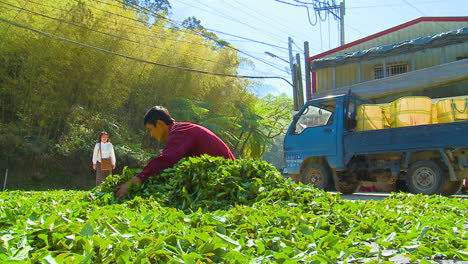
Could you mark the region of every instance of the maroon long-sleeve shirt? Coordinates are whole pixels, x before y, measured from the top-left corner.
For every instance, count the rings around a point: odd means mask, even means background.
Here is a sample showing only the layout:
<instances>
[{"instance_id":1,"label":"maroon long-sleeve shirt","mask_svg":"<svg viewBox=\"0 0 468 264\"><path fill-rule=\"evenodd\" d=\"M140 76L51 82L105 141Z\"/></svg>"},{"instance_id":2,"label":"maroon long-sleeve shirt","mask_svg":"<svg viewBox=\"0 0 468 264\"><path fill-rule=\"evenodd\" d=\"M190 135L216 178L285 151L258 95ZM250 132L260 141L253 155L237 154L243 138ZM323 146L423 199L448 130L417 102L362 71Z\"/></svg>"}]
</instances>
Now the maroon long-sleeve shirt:
<instances>
[{"instance_id":1,"label":"maroon long-sleeve shirt","mask_svg":"<svg viewBox=\"0 0 468 264\"><path fill-rule=\"evenodd\" d=\"M171 167L184 157L195 156L199 156L204 154L208 154L212 156L218 156L234 160L235 158L228 146L223 141L207 128L194 124L182 122L175 122L170 125L166 146L158 157L153 158L145 168L138 174L135 176L144 181L151 176L160 173L165 169Z\"/></svg>"}]
</instances>

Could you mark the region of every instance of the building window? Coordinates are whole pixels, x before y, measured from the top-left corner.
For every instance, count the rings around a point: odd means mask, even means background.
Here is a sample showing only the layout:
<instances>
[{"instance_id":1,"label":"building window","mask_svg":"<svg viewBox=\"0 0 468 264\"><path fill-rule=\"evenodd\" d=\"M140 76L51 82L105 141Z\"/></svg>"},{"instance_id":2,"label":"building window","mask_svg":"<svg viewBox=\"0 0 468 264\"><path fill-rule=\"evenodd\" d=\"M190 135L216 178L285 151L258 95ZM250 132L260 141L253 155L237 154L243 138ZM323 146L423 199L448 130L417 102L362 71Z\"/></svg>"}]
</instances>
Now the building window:
<instances>
[{"instance_id":1,"label":"building window","mask_svg":"<svg viewBox=\"0 0 468 264\"><path fill-rule=\"evenodd\" d=\"M387 64L387 70L386 68L387 76L391 76L400 74L408 72L408 64L406 63L393 63L391 64ZM379 79L384 78L383 64L378 65L374 66L374 79Z\"/></svg>"}]
</instances>

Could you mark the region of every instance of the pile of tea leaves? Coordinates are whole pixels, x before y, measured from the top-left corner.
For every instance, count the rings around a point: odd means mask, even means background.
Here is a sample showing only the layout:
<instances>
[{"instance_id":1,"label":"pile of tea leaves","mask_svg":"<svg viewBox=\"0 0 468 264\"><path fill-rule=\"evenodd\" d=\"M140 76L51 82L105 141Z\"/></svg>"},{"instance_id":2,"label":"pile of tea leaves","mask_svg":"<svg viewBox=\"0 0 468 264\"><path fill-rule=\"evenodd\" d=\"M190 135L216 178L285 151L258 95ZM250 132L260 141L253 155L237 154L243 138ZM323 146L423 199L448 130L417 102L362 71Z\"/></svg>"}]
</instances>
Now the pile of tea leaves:
<instances>
[{"instance_id":1,"label":"pile of tea leaves","mask_svg":"<svg viewBox=\"0 0 468 264\"><path fill-rule=\"evenodd\" d=\"M104 204L121 203L139 197L151 197L163 205L188 211L201 209L211 211L221 209L227 209L235 205L249 205L257 201L260 194L285 186L287 182L277 169L267 162L244 159L231 160L220 157L212 157L208 155L197 157L184 158L173 167L165 170L160 175L154 175L141 184L130 184L128 193L122 198L118 198L114 195L119 185L127 181L136 175L139 170L125 169L121 175L113 175L107 178L104 183L91 191L91 199Z\"/></svg>"}]
</instances>

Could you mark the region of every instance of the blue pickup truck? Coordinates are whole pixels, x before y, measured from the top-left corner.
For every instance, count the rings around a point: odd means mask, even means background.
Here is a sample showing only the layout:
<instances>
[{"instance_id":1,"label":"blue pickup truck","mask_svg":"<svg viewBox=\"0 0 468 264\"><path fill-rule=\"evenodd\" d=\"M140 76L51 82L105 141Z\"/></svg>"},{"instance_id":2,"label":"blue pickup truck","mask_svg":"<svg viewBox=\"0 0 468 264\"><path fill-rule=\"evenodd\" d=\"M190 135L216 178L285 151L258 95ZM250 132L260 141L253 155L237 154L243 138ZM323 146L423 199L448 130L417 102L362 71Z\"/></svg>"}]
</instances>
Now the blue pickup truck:
<instances>
[{"instance_id":1,"label":"blue pickup truck","mask_svg":"<svg viewBox=\"0 0 468 264\"><path fill-rule=\"evenodd\" d=\"M321 189L330 190L334 188L344 194L350 194L357 191L362 182L373 182L385 187L386 191L406 191L414 193L452 195L458 192L463 185L463 180L468 178L468 121L361 131L355 131L357 106L366 102L349 92L348 94L325 97L312 100L306 103L295 116L284 139L284 151L288 175L294 180L309 184Z\"/></svg>"}]
</instances>

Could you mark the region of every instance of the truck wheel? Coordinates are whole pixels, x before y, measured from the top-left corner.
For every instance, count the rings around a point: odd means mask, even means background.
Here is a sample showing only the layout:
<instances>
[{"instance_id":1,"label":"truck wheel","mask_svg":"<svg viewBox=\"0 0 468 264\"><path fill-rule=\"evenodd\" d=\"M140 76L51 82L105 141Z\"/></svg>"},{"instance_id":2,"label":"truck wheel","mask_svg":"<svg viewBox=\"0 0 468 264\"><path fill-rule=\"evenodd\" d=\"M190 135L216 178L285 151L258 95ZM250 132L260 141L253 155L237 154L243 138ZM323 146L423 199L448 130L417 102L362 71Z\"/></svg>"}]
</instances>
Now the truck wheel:
<instances>
[{"instance_id":1,"label":"truck wheel","mask_svg":"<svg viewBox=\"0 0 468 264\"><path fill-rule=\"evenodd\" d=\"M448 196L456 194L462 189L463 185L463 180L458 180L460 181L447 181L443 189L441 194L445 196Z\"/></svg>"},{"instance_id":2,"label":"truck wheel","mask_svg":"<svg viewBox=\"0 0 468 264\"><path fill-rule=\"evenodd\" d=\"M416 194L420 193L429 195L436 194L440 194L445 186L446 178L440 165L432 161L428 160L421 160L413 163L408 170L406 177L407 185L410 192Z\"/></svg>"},{"instance_id":3,"label":"truck wheel","mask_svg":"<svg viewBox=\"0 0 468 264\"><path fill-rule=\"evenodd\" d=\"M309 164L303 171L301 177L301 181L302 183L314 186L316 188L325 190L329 191L332 185L332 176L329 168L326 166L322 164Z\"/></svg>"}]
</instances>

